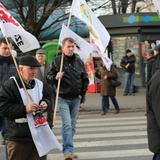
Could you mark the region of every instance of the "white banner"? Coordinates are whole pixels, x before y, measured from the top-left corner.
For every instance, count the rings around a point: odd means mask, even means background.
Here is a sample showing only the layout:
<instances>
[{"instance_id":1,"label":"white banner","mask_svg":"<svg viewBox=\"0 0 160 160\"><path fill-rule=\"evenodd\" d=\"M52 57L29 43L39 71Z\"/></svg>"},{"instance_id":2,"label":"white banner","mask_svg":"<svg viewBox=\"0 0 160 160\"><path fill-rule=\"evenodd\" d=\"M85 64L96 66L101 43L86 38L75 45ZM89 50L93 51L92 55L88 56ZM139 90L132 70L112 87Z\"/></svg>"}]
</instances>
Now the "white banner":
<instances>
[{"instance_id":1,"label":"white banner","mask_svg":"<svg viewBox=\"0 0 160 160\"><path fill-rule=\"evenodd\" d=\"M96 45L100 48L101 52L104 52L109 42L110 38L110 36L108 32L105 27L104 27L100 21L94 14L88 6L85 0L73 0L71 8L71 13L78 18L84 22L88 25L88 28L90 32L94 37L96 41Z\"/></svg>"},{"instance_id":2,"label":"white banner","mask_svg":"<svg viewBox=\"0 0 160 160\"><path fill-rule=\"evenodd\" d=\"M37 40L33 35L23 29L23 28L12 16L2 4L0 2L0 27L2 32L5 37L11 37L16 44L22 52L27 52L34 49L40 48L39 42Z\"/></svg>"}]
</instances>

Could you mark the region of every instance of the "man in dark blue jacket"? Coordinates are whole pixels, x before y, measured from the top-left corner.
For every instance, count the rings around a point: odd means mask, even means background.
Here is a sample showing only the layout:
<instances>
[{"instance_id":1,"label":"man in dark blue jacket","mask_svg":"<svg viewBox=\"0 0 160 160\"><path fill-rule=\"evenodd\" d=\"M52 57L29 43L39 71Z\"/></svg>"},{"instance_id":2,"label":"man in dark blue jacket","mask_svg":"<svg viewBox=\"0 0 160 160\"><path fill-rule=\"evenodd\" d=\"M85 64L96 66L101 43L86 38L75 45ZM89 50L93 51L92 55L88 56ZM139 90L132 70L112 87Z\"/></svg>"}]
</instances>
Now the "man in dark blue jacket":
<instances>
[{"instance_id":1,"label":"man in dark blue jacket","mask_svg":"<svg viewBox=\"0 0 160 160\"><path fill-rule=\"evenodd\" d=\"M17 72L13 59L11 55L10 49L6 42L5 38L1 38L0 41L0 86L12 76L14 76ZM4 139L4 119L2 116L0 119L1 119L0 124L1 122L0 126L0 130L2 135L2 144L5 144Z\"/></svg>"}]
</instances>

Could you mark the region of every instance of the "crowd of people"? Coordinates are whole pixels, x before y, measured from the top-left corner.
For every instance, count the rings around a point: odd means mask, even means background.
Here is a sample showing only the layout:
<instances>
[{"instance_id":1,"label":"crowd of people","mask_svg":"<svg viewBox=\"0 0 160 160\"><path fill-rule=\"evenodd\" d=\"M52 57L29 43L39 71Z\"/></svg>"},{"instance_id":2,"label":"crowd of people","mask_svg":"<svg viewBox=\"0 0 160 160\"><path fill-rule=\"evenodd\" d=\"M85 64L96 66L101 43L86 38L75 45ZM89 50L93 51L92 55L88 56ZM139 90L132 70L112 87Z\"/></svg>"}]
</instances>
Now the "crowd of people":
<instances>
[{"instance_id":1,"label":"crowd of people","mask_svg":"<svg viewBox=\"0 0 160 160\"><path fill-rule=\"evenodd\" d=\"M28 120L26 115L30 113L39 116L43 113L46 113L48 125L52 131L53 125L53 120L54 110L57 92L58 92L58 107L62 122L62 143L64 158L66 160L71 160L79 157L74 151L74 144L73 144L79 110L84 104L87 98L86 94L89 83L88 75L85 68L84 62L74 54L74 48L75 44L73 39L67 36L62 43L62 47L58 49L57 55L53 59L49 65L46 61L46 53L44 49L39 49L35 52L35 56L26 55L19 59L12 53L11 49L4 38L0 39L0 118L0 129L2 136L3 143L6 147L6 159L13 160L27 160L31 159L38 160L47 160L47 155L40 156L35 144L29 127ZM146 112L148 128L147 127L149 148L154 154L153 160L160 160L160 136L159 111L159 91L158 86L160 83L159 74L160 70L160 45L157 45L153 50L151 49L147 50L146 82L147 90L146 96L147 106L147 110ZM120 113L120 106L116 98L116 87L113 86L112 81L118 78L118 74L117 69L113 62L109 70L102 61L100 64L101 68L95 75L100 78L101 86L100 97L101 95L101 111L100 115L105 116L110 106L109 98L111 100L115 109L115 114ZM126 49L125 54L120 63L121 67L124 68L124 91L123 96L129 95L134 96L134 88L135 68L136 58L130 49ZM63 65L61 66L62 60L63 58ZM58 89L59 82L60 84Z\"/></svg>"}]
</instances>

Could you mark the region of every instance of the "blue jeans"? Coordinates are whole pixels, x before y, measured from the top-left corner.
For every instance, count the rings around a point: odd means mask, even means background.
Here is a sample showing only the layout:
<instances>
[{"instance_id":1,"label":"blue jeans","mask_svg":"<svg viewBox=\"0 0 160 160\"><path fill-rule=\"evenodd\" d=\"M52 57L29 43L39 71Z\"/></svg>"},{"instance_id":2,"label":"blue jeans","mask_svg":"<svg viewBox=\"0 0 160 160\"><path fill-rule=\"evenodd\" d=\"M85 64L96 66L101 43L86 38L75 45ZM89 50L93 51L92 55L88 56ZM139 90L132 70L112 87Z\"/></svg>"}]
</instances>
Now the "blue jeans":
<instances>
[{"instance_id":1,"label":"blue jeans","mask_svg":"<svg viewBox=\"0 0 160 160\"><path fill-rule=\"evenodd\" d=\"M62 122L62 130L63 146L63 150L64 156L67 152L68 153L72 154L74 150L73 139L73 137L75 133L76 124L78 116L79 109L80 103L80 98L78 98L71 100L66 99L59 97L58 102L59 111L61 116Z\"/></svg>"},{"instance_id":2,"label":"blue jeans","mask_svg":"<svg viewBox=\"0 0 160 160\"><path fill-rule=\"evenodd\" d=\"M125 76L124 89L124 94L129 94L127 93L132 94L133 93L134 81L135 74L133 73L125 72Z\"/></svg>"},{"instance_id":3,"label":"blue jeans","mask_svg":"<svg viewBox=\"0 0 160 160\"><path fill-rule=\"evenodd\" d=\"M157 154L155 153L152 160L160 160L160 154Z\"/></svg>"},{"instance_id":4,"label":"blue jeans","mask_svg":"<svg viewBox=\"0 0 160 160\"><path fill-rule=\"evenodd\" d=\"M105 112L106 112L106 109L109 108L109 97L110 97L111 100L116 110L119 110L120 109L117 101L115 97L116 96L106 96L102 96L102 111Z\"/></svg>"}]
</instances>

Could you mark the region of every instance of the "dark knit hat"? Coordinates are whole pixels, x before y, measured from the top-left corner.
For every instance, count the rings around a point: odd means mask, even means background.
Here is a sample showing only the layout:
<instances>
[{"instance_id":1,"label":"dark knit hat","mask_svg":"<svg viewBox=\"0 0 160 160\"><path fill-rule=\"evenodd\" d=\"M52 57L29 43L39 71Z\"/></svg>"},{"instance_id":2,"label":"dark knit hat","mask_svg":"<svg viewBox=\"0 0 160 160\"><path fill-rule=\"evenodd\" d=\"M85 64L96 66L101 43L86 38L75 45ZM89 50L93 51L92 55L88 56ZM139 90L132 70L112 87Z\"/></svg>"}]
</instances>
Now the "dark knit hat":
<instances>
[{"instance_id":1,"label":"dark knit hat","mask_svg":"<svg viewBox=\"0 0 160 160\"><path fill-rule=\"evenodd\" d=\"M38 49L36 52L36 54L46 54L46 52L42 49Z\"/></svg>"},{"instance_id":2,"label":"dark knit hat","mask_svg":"<svg viewBox=\"0 0 160 160\"><path fill-rule=\"evenodd\" d=\"M127 49L126 52L126 54L132 51L129 49Z\"/></svg>"},{"instance_id":3,"label":"dark knit hat","mask_svg":"<svg viewBox=\"0 0 160 160\"><path fill-rule=\"evenodd\" d=\"M155 46L154 50L158 52L160 52L160 45L156 45L158 46Z\"/></svg>"},{"instance_id":4,"label":"dark knit hat","mask_svg":"<svg viewBox=\"0 0 160 160\"><path fill-rule=\"evenodd\" d=\"M152 49L148 49L147 52L148 53L152 55L154 55L154 51Z\"/></svg>"},{"instance_id":5,"label":"dark knit hat","mask_svg":"<svg viewBox=\"0 0 160 160\"><path fill-rule=\"evenodd\" d=\"M35 67L41 67L40 63L39 63L35 57L29 55L25 55L27 56L24 56L20 59L19 64L20 65L28 66Z\"/></svg>"}]
</instances>

